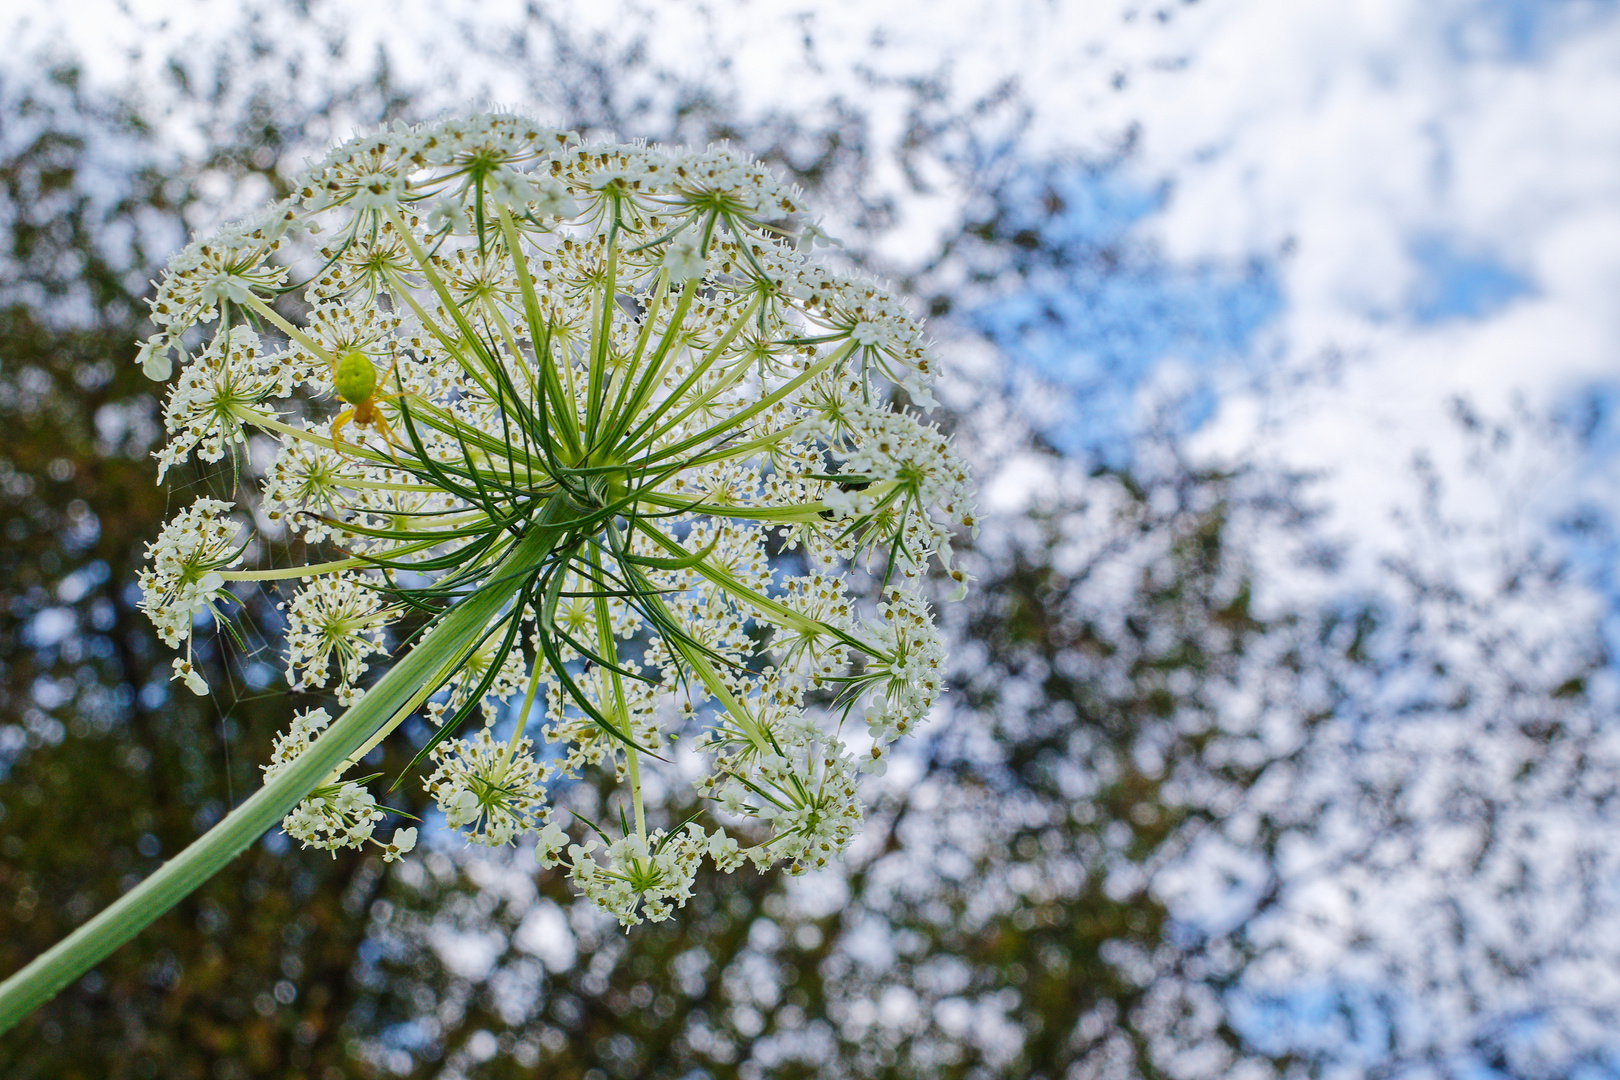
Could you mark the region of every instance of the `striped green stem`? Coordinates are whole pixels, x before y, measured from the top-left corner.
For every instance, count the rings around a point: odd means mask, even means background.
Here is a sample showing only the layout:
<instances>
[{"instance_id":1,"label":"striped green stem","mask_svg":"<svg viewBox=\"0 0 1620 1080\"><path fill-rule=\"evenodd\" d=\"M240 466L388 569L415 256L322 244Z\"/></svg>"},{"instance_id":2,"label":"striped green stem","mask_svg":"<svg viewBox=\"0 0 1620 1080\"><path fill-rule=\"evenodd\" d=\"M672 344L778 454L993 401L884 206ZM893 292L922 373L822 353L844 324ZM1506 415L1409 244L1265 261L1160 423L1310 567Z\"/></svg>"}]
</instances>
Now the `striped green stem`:
<instances>
[{"instance_id":1,"label":"striped green stem","mask_svg":"<svg viewBox=\"0 0 1620 1080\"><path fill-rule=\"evenodd\" d=\"M5 1032L200 886L278 822L439 674L475 645L486 627L519 588L525 575L545 561L566 526L558 523L560 505L553 501L489 576L485 585L451 609L434 629L286 768L213 828L106 909L0 985L0 1033Z\"/></svg>"}]
</instances>

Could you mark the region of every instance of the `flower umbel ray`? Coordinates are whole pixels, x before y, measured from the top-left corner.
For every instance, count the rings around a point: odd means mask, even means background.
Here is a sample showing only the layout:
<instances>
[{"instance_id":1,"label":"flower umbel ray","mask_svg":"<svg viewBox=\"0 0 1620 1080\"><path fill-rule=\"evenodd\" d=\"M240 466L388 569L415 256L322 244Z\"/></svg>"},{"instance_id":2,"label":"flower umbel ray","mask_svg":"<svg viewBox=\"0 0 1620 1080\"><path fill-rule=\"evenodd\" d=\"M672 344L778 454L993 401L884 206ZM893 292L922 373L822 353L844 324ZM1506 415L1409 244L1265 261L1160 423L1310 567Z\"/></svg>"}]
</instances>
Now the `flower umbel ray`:
<instances>
[{"instance_id":1,"label":"flower umbel ray","mask_svg":"<svg viewBox=\"0 0 1620 1080\"><path fill-rule=\"evenodd\" d=\"M287 674L294 687L363 702L370 668L402 647L435 650L427 683L399 702L287 816L283 827L309 847L375 846L393 860L417 842L411 827L384 844L373 833L388 813L351 765L415 711L434 725L414 764L448 827L483 845L532 840L542 865L565 864L580 889L625 924L667 918L689 896L698 863L816 868L841 857L862 816L856 773L880 771L889 745L925 718L940 687L940 643L924 588L932 572L964 580L949 559L951 531L972 526L972 486L948 439L902 401L929 404L938 361L899 299L874 283L845 277L811 259L800 195L759 164L726 150L688 152L636 145L589 145L515 115L496 114L385 129L341 145L305 173L294 197L192 245L174 259L151 306L158 332L140 351L148 375L172 379L162 466L221 461L258 432L278 448L269 463L235 462L233 500L200 499L179 513L151 548L145 603L168 644L188 651L193 628L227 618L219 604L246 587L285 590ZM681 738L695 739L710 767L698 790L713 801L711 820L649 829L641 780ZM558 807L558 783L603 768L621 780L626 814L581 827ZM267 783L339 726L320 707L300 714L275 745ZM299 566L248 566L252 521L300 538L312 561ZM449 612L494 589L482 625L439 633ZM204 677L186 663L186 685L206 693ZM860 733L860 766L844 737Z\"/></svg>"}]
</instances>

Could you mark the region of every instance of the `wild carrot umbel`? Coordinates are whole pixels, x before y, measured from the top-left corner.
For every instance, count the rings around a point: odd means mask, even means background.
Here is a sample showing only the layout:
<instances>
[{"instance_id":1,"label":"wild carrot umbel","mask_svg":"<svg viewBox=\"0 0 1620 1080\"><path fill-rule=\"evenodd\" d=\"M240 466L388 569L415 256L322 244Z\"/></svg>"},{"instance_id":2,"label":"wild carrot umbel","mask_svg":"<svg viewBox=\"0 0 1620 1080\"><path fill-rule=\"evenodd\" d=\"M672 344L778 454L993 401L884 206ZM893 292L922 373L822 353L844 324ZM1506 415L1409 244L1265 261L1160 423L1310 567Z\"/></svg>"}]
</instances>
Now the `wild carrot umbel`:
<instances>
[{"instance_id":1,"label":"wild carrot umbel","mask_svg":"<svg viewBox=\"0 0 1620 1080\"><path fill-rule=\"evenodd\" d=\"M542 865L566 864L579 888L625 924L666 917L689 896L697 863L816 868L840 857L861 820L857 771L882 771L887 746L923 720L941 686L941 647L922 585L932 566L961 582L951 563L950 530L972 525L970 482L947 440L905 403L930 406L937 361L897 298L817 265L799 196L760 165L722 149L693 154L636 145L591 146L513 115L486 115L416 127L397 126L346 143L306 172L294 197L192 245L174 259L151 306L158 333L141 348L147 374L170 379L161 467L232 457L235 500L197 499L161 532L142 580L148 611L179 657L175 677L206 693L190 644L197 628L228 619L244 589L284 587L286 673L293 688L363 702L369 670L399 648L435 651L430 677L342 751L343 761L298 798L282 827L309 847L377 845L392 860L416 842L415 828L374 835L387 815L353 765L414 712L429 718L433 733L414 763L445 822L472 842L499 846L530 835ZM710 820L648 829L642 774L664 763L680 739L702 756ZM573 830L552 799L558 779L608 769L624 783L625 814ZM273 748L268 784L338 727L322 708L302 712ZM311 564L249 568L259 534L303 539ZM451 642L440 633L445 614L490 589L501 593L480 625ZM843 738L856 723L863 735L859 762ZM521 561L513 553L540 530L546 537Z\"/></svg>"}]
</instances>

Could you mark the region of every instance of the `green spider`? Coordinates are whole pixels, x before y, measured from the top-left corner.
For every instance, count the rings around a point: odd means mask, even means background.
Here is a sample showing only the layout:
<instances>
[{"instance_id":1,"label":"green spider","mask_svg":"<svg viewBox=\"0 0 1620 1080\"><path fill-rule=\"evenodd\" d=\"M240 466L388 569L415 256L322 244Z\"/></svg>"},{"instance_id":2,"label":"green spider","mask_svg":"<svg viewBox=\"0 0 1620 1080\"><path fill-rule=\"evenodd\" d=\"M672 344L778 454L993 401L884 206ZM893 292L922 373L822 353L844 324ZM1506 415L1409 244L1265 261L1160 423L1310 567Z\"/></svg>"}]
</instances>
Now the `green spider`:
<instances>
[{"instance_id":1,"label":"green spider","mask_svg":"<svg viewBox=\"0 0 1620 1080\"><path fill-rule=\"evenodd\" d=\"M350 349L334 356L332 382L338 396L351 406L337 414L331 422L330 434L334 449L343 445L341 430L351 422L358 428L372 428L382 437L391 457L398 441L378 405L382 401L392 400L407 396L403 393L377 394L377 387L393 375L397 360L380 379L372 360L360 349Z\"/></svg>"}]
</instances>

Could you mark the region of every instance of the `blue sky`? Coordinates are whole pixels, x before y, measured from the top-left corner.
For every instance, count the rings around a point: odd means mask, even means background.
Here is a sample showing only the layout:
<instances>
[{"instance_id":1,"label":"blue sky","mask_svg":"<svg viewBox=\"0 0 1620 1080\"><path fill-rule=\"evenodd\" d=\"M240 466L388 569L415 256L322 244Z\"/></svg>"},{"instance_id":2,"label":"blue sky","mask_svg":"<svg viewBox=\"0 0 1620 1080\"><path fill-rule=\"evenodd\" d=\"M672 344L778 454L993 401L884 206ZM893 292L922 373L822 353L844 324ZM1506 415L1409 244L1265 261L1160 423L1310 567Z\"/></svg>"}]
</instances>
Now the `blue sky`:
<instances>
[{"instance_id":1,"label":"blue sky","mask_svg":"<svg viewBox=\"0 0 1620 1080\"><path fill-rule=\"evenodd\" d=\"M1120 176L1119 169L1057 165L1017 178L1005 193L1009 219L999 227L1003 234L1033 233L1041 239L1019 288L970 312L968 324L996 343L1020 368L1067 393L1071 405L1045 427L1050 442L1069 453L1098 453L1114 464L1123 464L1138 418L1137 399L1163 364L1176 364L1188 374L1167 404L1181 426L1194 429L1212 415L1222 386L1266 360L1255 342L1256 332L1280 311L1282 300L1273 260L1257 254L1249 259L1172 263L1138 235L1137 226L1162 210L1169 196L1167 187L1147 188Z\"/></svg>"},{"instance_id":2,"label":"blue sky","mask_svg":"<svg viewBox=\"0 0 1620 1080\"><path fill-rule=\"evenodd\" d=\"M1418 275L1406 304L1406 313L1416 324L1427 324L1452 319L1486 319L1517 298L1534 293L1533 283L1488 252L1466 250L1454 238L1442 235L1421 235L1413 239L1410 250Z\"/></svg>"}]
</instances>

